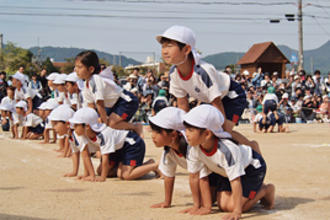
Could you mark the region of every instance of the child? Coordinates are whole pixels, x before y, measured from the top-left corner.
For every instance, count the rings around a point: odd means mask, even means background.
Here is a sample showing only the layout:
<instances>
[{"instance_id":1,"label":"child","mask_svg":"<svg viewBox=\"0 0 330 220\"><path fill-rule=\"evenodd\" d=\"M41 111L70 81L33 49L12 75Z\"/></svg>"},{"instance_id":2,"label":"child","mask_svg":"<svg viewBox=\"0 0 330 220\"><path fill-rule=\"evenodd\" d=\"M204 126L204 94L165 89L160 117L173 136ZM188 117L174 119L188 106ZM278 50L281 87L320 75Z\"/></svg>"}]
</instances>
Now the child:
<instances>
[{"instance_id":1,"label":"child","mask_svg":"<svg viewBox=\"0 0 330 220\"><path fill-rule=\"evenodd\" d=\"M131 93L121 88L112 80L98 75L99 71L99 62L98 57L94 51L85 51L78 54L75 59L75 70L79 78L85 80L83 92L84 101L87 102L89 107L96 108L103 123L107 124L114 129L120 129L133 130L140 135L142 134L142 124L134 124L129 122L134 115L138 108L139 103L137 98Z\"/></svg>"},{"instance_id":2,"label":"child","mask_svg":"<svg viewBox=\"0 0 330 220\"><path fill-rule=\"evenodd\" d=\"M175 174L177 165L185 169L187 169L186 155L190 148L187 143L184 130L183 120L183 116L186 112L181 109L173 107L168 107L163 109L154 116L149 118L150 126L152 130L152 139L156 147L165 147L161 157L159 164L159 169L162 174L164 178L165 194L165 198L164 202L158 203L151 206L153 208L167 208L171 206L172 196L174 188Z\"/></svg>"},{"instance_id":3,"label":"child","mask_svg":"<svg viewBox=\"0 0 330 220\"><path fill-rule=\"evenodd\" d=\"M55 100L57 101L59 105L63 104L67 104L70 105L70 102L68 98L67 92L65 86L65 80L67 76L66 74L59 74L55 79L53 82L53 87L56 88L54 95Z\"/></svg>"},{"instance_id":4,"label":"child","mask_svg":"<svg viewBox=\"0 0 330 220\"><path fill-rule=\"evenodd\" d=\"M16 104L15 97L14 99L15 92L15 88L11 86L9 86L6 88L7 96L5 97L1 100L1 104L7 103L13 106Z\"/></svg>"},{"instance_id":5,"label":"child","mask_svg":"<svg viewBox=\"0 0 330 220\"><path fill-rule=\"evenodd\" d=\"M12 105L8 103L4 102L6 103L4 103L0 105L1 115L1 122L2 130L5 131L9 131L12 126L11 127L12 112L14 112L14 105Z\"/></svg>"},{"instance_id":6,"label":"child","mask_svg":"<svg viewBox=\"0 0 330 220\"><path fill-rule=\"evenodd\" d=\"M70 107L71 106L67 105L64 104L57 107L52 111L48 117L48 119L51 123L54 130L58 135L62 137L63 143L62 142L63 148L62 146L63 151L61 155L61 157L69 157L71 152L70 153L69 138L71 134L70 129L70 125L68 121L72 116L73 116L74 112ZM74 160L73 161L77 159L76 157L72 159Z\"/></svg>"},{"instance_id":7,"label":"child","mask_svg":"<svg viewBox=\"0 0 330 220\"><path fill-rule=\"evenodd\" d=\"M83 100L79 89L78 86L77 82L79 79L76 73L74 72L73 72L66 77L65 82L65 87L68 93L69 103L70 101L71 107L75 110L81 109Z\"/></svg>"},{"instance_id":8,"label":"child","mask_svg":"<svg viewBox=\"0 0 330 220\"><path fill-rule=\"evenodd\" d=\"M13 75L13 85L16 89L15 90L15 95L14 95L16 102L19 102L21 100L26 100L28 103L28 107L27 114L31 113L33 110L37 109L37 108L42 102L41 98L31 89L27 87L23 86L25 85L25 79L24 75L20 73L17 73Z\"/></svg>"},{"instance_id":9,"label":"child","mask_svg":"<svg viewBox=\"0 0 330 220\"><path fill-rule=\"evenodd\" d=\"M18 139L19 137L18 127L20 126L24 126L24 123L26 119L27 105L27 104L25 101L21 100L15 104L16 112L13 112L12 116L13 124L12 134L14 139ZM25 128L23 127L21 138L23 139L24 136L23 135L25 131Z\"/></svg>"},{"instance_id":10,"label":"child","mask_svg":"<svg viewBox=\"0 0 330 220\"><path fill-rule=\"evenodd\" d=\"M58 102L54 99L51 98L46 101L44 106L43 107L44 109L42 117L44 121L45 126L44 133L44 141L40 143L43 144L49 143L50 139L50 135L49 134L50 130L53 130L53 141L50 143L56 143L57 139L57 135L54 129L53 128L51 123L48 117L52 111L54 109L58 106Z\"/></svg>"},{"instance_id":11,"label":"child","mask_svg":"<svg viewBox=\"0 0 330 220\"><path fill-rule=\"evenodd\" d=\"M24 133L23 134L23 139L29 139L33 140L38 139L43 135L44 129L43 119L37 115L33 113L31 113L26 115L26 118L23 129Z\"/></svg>"},{"instance_id":12,"label":"child","mask_svg":"<svg viewBox=\"0 0 330 220\"><path fill-rule=\"evenodd\" d=\"M272 123L272 122L268 116L264 116L264 114L262 112L263 108L262 105L258 105L256 109L257 113L258 112L254 119L253 124L253 128L254 132L256 132L260 131L260 132L264 131L264 133L266 133L271 125Z\"/></svg>"},{"instance_id":13,"label":"child","mask_svg":"<svg viewBox=\"0 0 330 220\"><path fill-rule=\"evenodd\" d=\"M152 115L153 115L157 114L160 110L169 106L169 103L167 98L166 97L166 90L160 89L158 93L158 96L153 100L152 107Z\"/></svg>"},{"instance_id":14,"label":"child","mask_svg":"<svg viewBox=\"0 0 330 220\"><path fill-rule=\"evenodd\" d=\"M48 80L47 83L48 86L51 91L51 98L55 98L55 91L56 89L53 83L53 82L59 74L60 73L54 72L50 74L45 78Z\"/></svg>"},{"instance_id":15,"label":"child","mask_svg":"<svg viewBox=\"0 0 330 220\"><path fill-rule=\"evenodd\" d=\"M98 116L96 111L92 108L80 108L69 121L74 125L74 130L73 135L75 139L75 147L71 148L76 155L81 151L85 167L85 174L83 178L84 180L93 181L105 181L111 169L117 165L117 176L122 179L127 180L132 180L137 179L152 171L157 172L157 164L151 159L143 164L143 162L145 151L145 144L143 140L140 136L130 131L119 130L115 130L103 124L98 123ZM88 143L88 138L97 144L101 151L100 176L96 177L90 157L89 149L86 147ZM77 169L74 169L73 174L77 175ZM77 161L74 167L78 166Z\"/></svg>"},{"instance_id":16,"label":"child","mask_svg":"<svg viewBox=\"0 0 330 220\"><path fill-rule=\"evenodd\" d=\"M217 200L218 206L222 211L231 212L224 217L224 219L240 219L241 213L250 210L260 199L265 208L271 209L274 205L274 197L275 189L272 184L264 185L263 182L266 172L266 165L262 157L256 152L249 147L244 145L237 145L229 139L228 133L223 131L222 126L224 122L224 117L218 109L210 105L203 104L194 108L183 117L185 126L188 143L192 146L188 156L188 170L190 173L190 183L193 199L194 207L183 211L193 214L206 214L211 212L211 196L208 184L199 184L199 177L204 182L208 182L208 178L206 174L200 172L202 168L206 167L209 171L217 174L218 180L217 179L218 191ZM204 196L201 203L198 189L198 185L200 185L200 194Z\"/></svg>"},{"instance_id":17,"label":"child","mask_svg":"<svg viewBox=\"0 0 330 220\"><path fill-rule=\"evenodd\" d=\"M278 99L275 93L275 88L273 87L269 87L268 86L267 93L264 97L262 102L263 108L263 112L266 116L269 112L273 112L274 113L276 111L278 103Z\"/></svg>"},{"instance_id":18,"label":"child","mask_svg":"<svg viewBox=\"0 0 330 220\"><path fill-rule=\"evenodd\" d=\"M232 134L234 139L241 143L253 147L256 151L260 152L257 142L249 140L241 134L233 130L244 110L247 105L245 92L239 84L233 80L231 80L229 75L218 71L210 64L200 61L200 56L195 48L195 35L189 28L182 26L172 26L162 34L156 37L157 41L162 45L162 56L165 62L173 65L170 70L170 85L169 92L177 98L178 107L188 112L189 108L188 96L193 97L204 103L210 103L219 109L226 117L224 125L224 129Z\"/></svg>"}]
</instances>

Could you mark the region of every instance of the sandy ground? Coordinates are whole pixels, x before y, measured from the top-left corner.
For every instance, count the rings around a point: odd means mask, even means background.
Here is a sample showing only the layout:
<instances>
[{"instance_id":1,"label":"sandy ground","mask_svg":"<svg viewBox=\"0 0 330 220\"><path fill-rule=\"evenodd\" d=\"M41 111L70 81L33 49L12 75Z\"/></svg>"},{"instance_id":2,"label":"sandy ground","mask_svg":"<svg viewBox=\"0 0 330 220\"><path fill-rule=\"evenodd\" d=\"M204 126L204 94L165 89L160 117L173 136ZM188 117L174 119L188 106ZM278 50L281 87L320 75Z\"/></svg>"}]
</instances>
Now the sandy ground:
<instances>
[{"instance_id":1,"label":"sandy ground","mask_svg":"<svg viewBox=\"0 0 330 220\"><path fill-rule=\"evenodd\" d=\"M190 206L192 201L187 180L188 174L183 170L179 169L177 175L172 209L154 209L148 208L154 203L163 201L164 196L162 180L152 178L153 174L141 180L135 181L121 181L117 179L109 179L103 183L82 182L71 178L64 178L63 174L72 169L71 159L58 158L57 153L53 151L58 146L54 145L41 145L34 141L11 140L8 133L0 133L0 219L147 219L220 219L224 214L220 212L214 206L214 213L206 216L193 216L177 213L183 209ZM237 128L248 137L259 142L268 167L268 171L265 182L276 184L276 196L275 209L270 211L263 210L259 204L251 212L242 215L244 219L330 219L330 124L298 124L290 126L291 132L286 134L257 134L253 133L250 125L241 125ZM146 159L151 158L159 159L162 150L153 146L149 133L145 131L145 139L147 146ZM95 164L99 162L94 160Z\"/></svg>"}]
</instances>

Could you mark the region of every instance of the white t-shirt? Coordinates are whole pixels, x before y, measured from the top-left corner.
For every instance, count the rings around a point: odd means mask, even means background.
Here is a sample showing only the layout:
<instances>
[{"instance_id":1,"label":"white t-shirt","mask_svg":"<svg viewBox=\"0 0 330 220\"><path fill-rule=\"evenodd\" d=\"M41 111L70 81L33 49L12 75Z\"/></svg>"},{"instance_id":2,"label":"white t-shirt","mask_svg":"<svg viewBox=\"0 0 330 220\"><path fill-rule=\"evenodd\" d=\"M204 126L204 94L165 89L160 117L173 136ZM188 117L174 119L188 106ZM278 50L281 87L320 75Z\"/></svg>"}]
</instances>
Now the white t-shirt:
<instances>
[{"instance_id":1,"label":"white t-shirt","mask_svg":"<svg viewBox=\"0 0 330 220\"><path fill-rule=\"evenodd\" d=\"M252 150L250 147L243 145L238 145L238 146L229 140L220 140L215 142L214 150L209 153L203 151L200 146L192 147L189 153L187 161L188 163L188 171L191 173L195 173L201 171L205 166L209 171L208 173L200 174L200 178L204 177L213 172L225 177L228 177L229 181L231 181L241 176L245 175L245 168L251 164L256 168L262 167L259 160L253 159L252 156Z\"/></svg>"},{"instance_id":2,"label":"white t-shirt","mask_svg":"<svg viewBox=\"0 0 330 220\"><path fill-rule=\"evenodd\" d=\"M85 81L83 91L83 96L84 100L88 103L95 103L99 100L103 100L104 102L104 106L107 107L113 107L122 93L122 88L117 85L113 80L105 78L103 78L98 75L92 75L90 79Z\"/></svg>"},{"instance_id":3,"label":"white t-shirt","mask_svg":"<svg viewBox=\"0 0 330 220\"><path fill-rule=\"evenodd\" d=\"M75 93L72 94L68 93L68 98L71 105L72 107L72 105L76 105L76 109L78 110L79 109L83 106L82 105L79 98L79 94Z\"/></svg>"},{"instance_id":4,"label":"white t-shirt","mask_svg":"<svg viewBox=\"0 0 330 220\"><path fill-rule=\"evenodd\" d=\"M83 135L79 136L74 132L72 132L72 134L70 138L69 139L69 143L73 152L74 153L78 152L82 152L85 148L87 146L90 153L92 152L96 152L97 150L89 141L87 137Z\"/></svg>"},{"instance_id":5,"label":"white t-shirt","mask_svg":"<svg viewBox=\"0 0 330 220\"><path fill-rule=\"evenodd\" d=\"M104 130L103 130L97 135L95 140L93 140L100 148L100 150L102 155L112 153L122 148L124 144L125 141L128 141L131 145L135 144L135 140L131 138L128 138L127 135L130 132L126 130L119 130L113 129L107 126Z\"/></svg>"},{"instance_id":6,"label":"white t-shirt","mask_svg":"<svg viewBox=\"0 0 330 220\"><path fill-rule=\"evenodd\" d=\"M263 99L262 104L264 105L267 100L273 100L277 103L275 104L278 104L278 99L276 95L277 94L270 93L266 93L266 94Z\"/></svg>"},{"instance_id":7,"label":"white t-shirt","mask_svg":"<svg viewBox=\"0 0 330 220\"><path fill-rule=\"evenodd\" d=\"M14 113L13 111L12 116L13 125L25 126L25 116L20 115L15 112Z\"/></svg>"},{"instance_id":8,"label":"white t-shirt","mask_svg":"<svg viewBox=\"0 0 330 220\"><path fill-rule=\"evenodd\" d=\"M230 76L222 72L218 72L214 67L214 66L205 62L201 61L200 65L195 65L193 72L190 77L183 78L174 65L170 71L170 87L169 92L178 98L182 98L188 95L206 103L211 103L215 98L220 97L222 98L228 94L230 86Z\"/></svg>"},{"instance_id":9,"label":"white t-shirt","mask_svg":"<svg viewBox=\"0 0 330 220\"><path fill-rule=\"evenodd\" d=\"M48 119L48 116L45 121L45 129L53 129L51 121Z\"/></svg>"},{"instance_id":10,"label":"white t-shirt","mask_svg":"<svg viewBox=\"0 0 330 220\"><path fill-rule=\"evenodd\" d=\"M177 165L185 169L187 169L187 163L186 159L183 154L178 154L176 151L169 147L169 149L167 152L164 148L163 154L162 152L161 158L159 164L159 169L162 173L164 175L168 177L174 177L176 171Z\"/></svg>"},{"instance_id":11,"label":"white t-shirt","mask_svg":"<svg viewBox=\"0 0 330 220\"><path fill-rule=\"evenodd\" d=\"M257 123L261 122L260 121L263 117L262 113L258 113L257 116L256 114L253 122Z\"/></svg>"},{"instance_id":12,"label":"white t-shirt","mask_svg":"<svg viewBox=\"0 0 330 220\"><path fill-rule=\"evenodd\" d=\"M21 101L19 100L25 100L26 102L27 98L29 98L33 99L35 97L36 93L31 89L27 87L21 87L19 91L16 87L15 91L15 95L14 96L15 100Z\"/></svg>"},{"instance_id":13,"label":"white t-shirt","mask_svg":"<svg viewBox=\"0 0 330 220\"><path fill-rule=\"evenodd\" d=\"M42 123L43 122L42 118L41 118L38 116L32 113L28 114L26 117L25 126L28 127L35 127Z\"/></svg>"},{"instance_id":14,"label":"white t-shirt","mask_svg":"<svg viewBox=\"0 0 330 220\"><path fill-rule=\"evenodd\" d=\"M71 105L70 102L69 97L64 93L66 92L59 92L58 90L57 95L55 99L58 103L62 102L62 104L66 104Z\"/></svg>"}]
</instances>

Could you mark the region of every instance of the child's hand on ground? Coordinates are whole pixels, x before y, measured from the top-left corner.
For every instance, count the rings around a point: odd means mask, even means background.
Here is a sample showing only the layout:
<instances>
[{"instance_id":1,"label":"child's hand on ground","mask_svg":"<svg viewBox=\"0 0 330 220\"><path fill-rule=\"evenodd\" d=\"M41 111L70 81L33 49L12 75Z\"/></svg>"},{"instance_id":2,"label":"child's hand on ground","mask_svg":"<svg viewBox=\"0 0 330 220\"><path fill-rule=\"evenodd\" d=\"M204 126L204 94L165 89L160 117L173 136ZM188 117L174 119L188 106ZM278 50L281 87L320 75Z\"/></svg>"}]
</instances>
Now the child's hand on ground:
<instances>
[{"instance_id":1,"label":"child's hand on ground","mask_svg":"<svg viewBox=\"0 0 330 220\"><path fill-rule=\"evenodd\" d=\"M188 208L181 211L179 212L182 213L187 213L191 214L196 213L199 209L199 207L197 207L193 206L193 207Z\"/></svg>"},{"instance_id":2,"label":"child's hand on ground","mask_svg":"<svg viewBox=\"0 0 330 220\"><path fill-rule=\"evenodd\" d=\"M201 215L206 215L211 213L211 208L202 207L195 213L192 214Z\"/></svg>"},{"instance_id":3,"label":"child's hand on ground","mask_svg":"<svg viewBox=\"0 0 330 220\"><path fill-rule=\"evenodd\" d=\"M83 177L82 179L83 181L87 181L94 182L96 178L95 176L86 176L88 177Z\"/></svg>"},{"instance_id":4,"label":"child's hand on ground","mask_svg":"<svg viewBox=\"0 0 330 220\"><path fill-rule=\"evenodd\" d=\"M97 178L96 176L94 181L98 182L102 182L106 181L106 178L105 178L101 176L97 176Z\"/></svg>"},{"instance_id":5,"label":"child's hand on ground","mask_svg":"<svg viewBox=\"0 0 330 220\"><path fill-rule=\"evenodd\" d=\"M227 214L221 219L226 220L239 220L241 218L241 214L239 213L232 212L232 213Z\"/></svg>"},{"instance_id":6,"label":"child's hand on ground","mask_svg":"<svg viewBox=\"0 0 330 220\"><path fill-rule=\"evenodd\" d=\"M151 208L169 208L170 206L171 205L165 202L160 202L162 203L158 203L151 206Z\"/></svg>"},{"instance_id":7,"label":"child's hand on ground","mask_svg":"<svg viewBox=\"0 0 330 220\"><path fill-rule=\"evenodd\" d=\"M70 173L64 174L64 177L72 177L76 176L76 174L72 172L73 173Z\"/></svg>"}]
</instances>

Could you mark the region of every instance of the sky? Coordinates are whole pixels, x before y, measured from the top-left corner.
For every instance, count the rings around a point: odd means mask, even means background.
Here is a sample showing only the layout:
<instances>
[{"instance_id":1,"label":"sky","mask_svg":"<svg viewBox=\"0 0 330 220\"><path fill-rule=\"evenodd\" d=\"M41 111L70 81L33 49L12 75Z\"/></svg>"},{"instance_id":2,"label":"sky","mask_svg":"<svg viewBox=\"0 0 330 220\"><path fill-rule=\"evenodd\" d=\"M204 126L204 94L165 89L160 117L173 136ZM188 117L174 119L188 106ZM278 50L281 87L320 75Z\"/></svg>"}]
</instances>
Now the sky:
<instances>
[{"instance_id":1,"label":"sky","mask_svg":"<svg viewBox=\"0 0 330 220\"><path fill-rule=\"evenodd\" d=\"M144 61L146 57L155 55L158 61L160 54L160 46L155 39L156 35L161 33L169 27L176 24L190 27L196 33L196 47L204 56L222 52L245 52L255 43L271 41L278 45L286 45L294 49L298 49L298 25L297 21L290 22L285 19L285 14L297 14L297 0L161 0L23 0L0 0L0 31L4 36L4 42L10 41L21 47L26 48L37 46L75 47L79 48L94 49L114 54L118 54ZM330 0L303 0L303 11L304 49L306 50L318 48L330 39ZM280 19L280 23L270 23L269 19Z\"/></svg>"}]
</instances>

